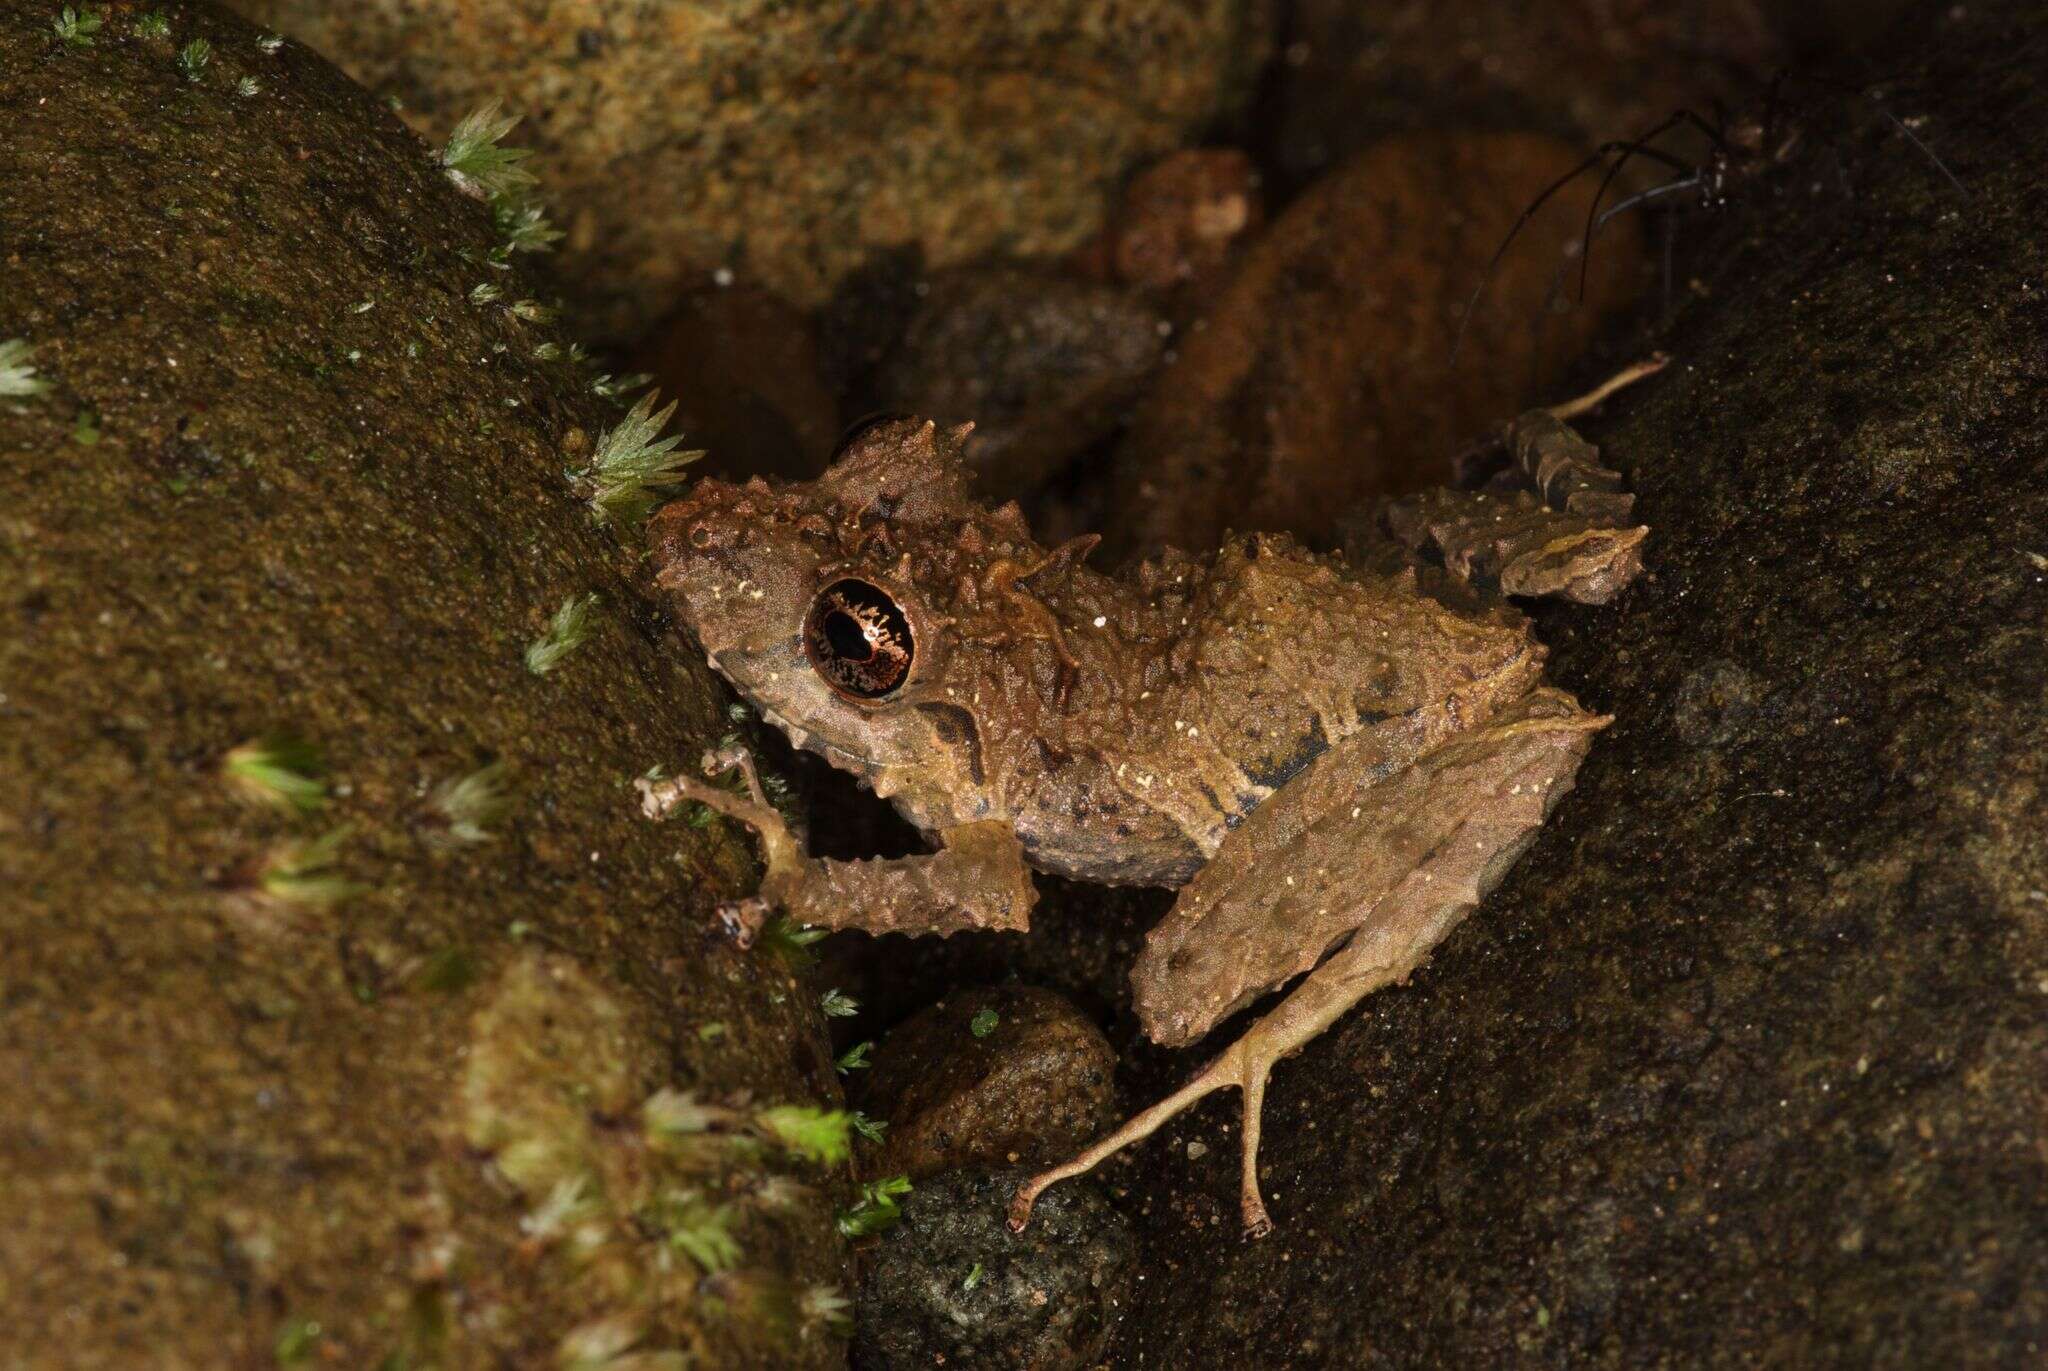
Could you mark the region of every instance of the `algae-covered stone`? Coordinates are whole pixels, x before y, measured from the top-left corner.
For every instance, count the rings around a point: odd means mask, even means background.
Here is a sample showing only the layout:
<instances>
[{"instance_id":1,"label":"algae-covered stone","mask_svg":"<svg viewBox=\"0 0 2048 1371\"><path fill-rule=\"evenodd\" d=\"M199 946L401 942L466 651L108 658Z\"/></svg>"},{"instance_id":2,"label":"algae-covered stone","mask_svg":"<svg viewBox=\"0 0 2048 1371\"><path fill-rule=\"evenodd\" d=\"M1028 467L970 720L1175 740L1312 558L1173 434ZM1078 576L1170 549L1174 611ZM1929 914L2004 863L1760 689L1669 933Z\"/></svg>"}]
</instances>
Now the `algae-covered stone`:
<instances>
[{"instance_id":1,"label":"algae-covered stone","mask_svg":"<svg viewBox=\"0 0 2048 1371\"><path fill-rule=\"evenodd\" d=\"M1634 483L1651 536L1646 579L1614 607L1542 611L1554 678L1615 719L1528 856L1409 987L1382 992L1273 1076L1261 1170L1279 1229L1257 1245L1236 1240L1234 1166L1193 1169L1159 1146L1138 1194L1160 1259L1119 1356L1142 1366L2037 1366L2048 1343L2048 554L2048 354L2042 347L2048 109L2038 5L1923 9L1923 29L1877 65L1925 64L1898 112L1966 185L1966 194L1855 95L1807 127L1802 160L1741 193L1718 231L1698 226L1700 297L1661 341L1676 360L1593 433ZM1235 1099L1195 1114L1191 1130L1235 1123Z\"/></svg>"},{"instance_id":2,"label":"algae-covered stone","mask_svg":"<svg viewBox=\"0 0 2048 1371\"><path fill-rule=\"evenodd\" d=\"M781 963L703 936L703 910L750 879L746 847L720 828L658 827L639 818L630 781L651 766L687 760L725 728L716 692L635 589L627 530L600 527L571 479L622 421L494 252L490 212L452 187L429 148L323 60L204 4L92 5L97 28L53 25L55 6L0 11L0 1096L0 1312L9 1366L541 1366L605 1356L737 1366L831 1365L845 1271L830 1212L841 1169L792 1151L773 1108L837 1103L814 1002Z\"/></svg>"},{"instance_id":3,"label":"algae-covered stone","mask_svg":"<svg viewBox=\"0 0 2048 1371\"><path fill-rule=\"evenodd\" d=\"M1095 1182L1085 1179L1051 1191L1024 1234L1009 1233L1004 1218L1007 1201L1028 1173L1020 1169L953 1171L919 1184L902 1203L902 1221L884 1232L864 1261L852 1361L863 1371L905 1371L929 1367L971 1367L981 1371L1070 1371L1098 1364L1119 1320L1131 1303L1139 1251L1129 1223L1110 1205Z\"/></svg>"},{"instance_id":4,"label":"algae-covered stone","mask_svg":"<svg viewBox=\"0 0 2048 1371\"><path fill-rule=\"evenodd\" d=\"M396 95L419 126L438 138L469 108L499 97L516 114L570 235L562 261L591 317L608 333L632 333L665 310L689 285L721 267L810 307L881 249L916 247L935 268L987 255L1025 256L1062 253L1094 232L1119 179L1131 165L1171 148L1242 93L1268 47L1263 0L1044 0L1030 4L862 3L857 0L662 0L594 5L582 0L480 5L467 0L241 0L242 10L316 46L370 87Z\"/></svg>"}]
</instances>

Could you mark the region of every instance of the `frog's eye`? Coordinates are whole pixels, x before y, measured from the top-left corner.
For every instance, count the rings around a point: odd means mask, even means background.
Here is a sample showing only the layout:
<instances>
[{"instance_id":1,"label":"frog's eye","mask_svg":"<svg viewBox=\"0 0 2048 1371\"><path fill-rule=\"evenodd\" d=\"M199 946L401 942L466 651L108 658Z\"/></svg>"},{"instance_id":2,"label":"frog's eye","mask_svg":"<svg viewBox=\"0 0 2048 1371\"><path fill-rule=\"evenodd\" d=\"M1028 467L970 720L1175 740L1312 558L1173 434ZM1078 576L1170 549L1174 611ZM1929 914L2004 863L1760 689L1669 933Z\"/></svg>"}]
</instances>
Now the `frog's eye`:
<instances>
[{"instance_id":1,"label":"frog's eye","mask_svg":"<svg viewBox=\"0 0 2048 1371\"><path fill-rule=\"evenodd\" d=\"M820 590L806 616L802 634L805 653L815 669L839 693L860 700L880 700L898 691L908 678L915 655L915 642L907 614L889 594L867 581L845 577Z\"/></svg>"}]
</instances>

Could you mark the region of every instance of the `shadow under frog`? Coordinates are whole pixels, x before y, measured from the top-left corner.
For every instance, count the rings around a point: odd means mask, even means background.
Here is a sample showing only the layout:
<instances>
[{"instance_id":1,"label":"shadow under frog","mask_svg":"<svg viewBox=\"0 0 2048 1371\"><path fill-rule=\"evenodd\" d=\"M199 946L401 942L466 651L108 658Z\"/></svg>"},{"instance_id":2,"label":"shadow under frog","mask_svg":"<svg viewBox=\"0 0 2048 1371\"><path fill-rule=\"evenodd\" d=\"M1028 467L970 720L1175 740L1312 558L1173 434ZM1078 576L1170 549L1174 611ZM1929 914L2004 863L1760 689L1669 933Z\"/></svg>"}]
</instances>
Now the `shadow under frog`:
<instances>
[{"instance_id":1,"label":"shadow under frog","mask_svg":"<svg viewBox=\"0 0 2048 1371\"><path fill-rule=\"evenodd\" d=\"M1484 595L1425 595L1412 564L1389 575L1312 553L1284 535L1234 535L1205 558L1173 553L1114 578L1084 564L1092 537L1049 549L1035 543L1015 504L991 510L974 502L958 451L967 430L896 418L866 428L815 482L702 482L650 523L657 578L717 670L789 739L854 774L936 841L935 853L882 862L812 859L761 794L744 751L707 755L706 773L740 768L747 796L686 777L642 783L650 816L695 799L754 827L767 867L760 893L725 910L744 938L775 908L808 925L911 933L1026 928L1034 896L1031 868L1082 880L1179 888L1132 970L1135 1006L1148 1035L1164 1045L1189 1045L1260 994L1302 976L1294 990L1186 1085L1068 1163L1033 1178L1017 1192L1010 1222L1021 1229L1037 1193L1139 1139L1207 1093L1233 1085L1244 1091L1242 1209L1248 1234L1270 1230L1255 1170L1263 1092L1272 1064L1310 1041L1374 988L1405 979L1512 865L1562 794L1605 720L1542 681L1543 648L1500 590L1605 600L1636 572L1644 529L1628 526L1629 498L1563 420L1606 393L1520 418L1506 441L1535 492L1430 492L1386 510L1384 531L1412 553L1427 547Z\"/></svg>"}]
</instances>

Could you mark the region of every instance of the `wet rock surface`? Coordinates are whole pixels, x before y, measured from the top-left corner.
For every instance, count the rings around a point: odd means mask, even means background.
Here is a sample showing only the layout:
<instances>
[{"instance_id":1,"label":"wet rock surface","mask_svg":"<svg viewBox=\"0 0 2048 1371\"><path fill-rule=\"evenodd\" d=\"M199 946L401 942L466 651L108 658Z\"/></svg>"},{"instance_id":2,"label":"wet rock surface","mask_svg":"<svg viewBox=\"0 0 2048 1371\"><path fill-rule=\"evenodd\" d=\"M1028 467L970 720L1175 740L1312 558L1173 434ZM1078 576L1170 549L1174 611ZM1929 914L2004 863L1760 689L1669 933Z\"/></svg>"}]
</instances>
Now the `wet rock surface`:
<instances>
[{"instance_id":1,"label":"wet rock surface","mask_svg":"<svg viewBox=\"0 0 2048 1371\"><path fill-rule=\"evenodd\" d=\"M1093 234L1126 168L1161 153L1242 96L1269 46L1267 5L1244 0L1065 0L1035 5L714 3L686 0L595 7L577 0L500 7L459 0L241 0L242 11L322 50L370 88L398 96L417 125L437 139L466 111L496 97L525 119L515 140L533 148L546 195L569 234L562 261L584 317L606 335L631 336L666 311L683 291L721 267L802 306L815 305L877 252L915 246L934 270L982 257L1058 255Z\"/></svg>"},{"instance_id":2,"label":"wet rock surface","mask_svg":"<svg viewBox=\"0 0 2048 1371\"><path fill-rule=\"evenodd\" d=\"M1135 1186L1156 1268L1118 1353L1119 1364L1199 1368L1388 1365L2031 1365L2048 1345L2048 981L2048 637L2044 637L2048 449L2039 253L2043 38L2031 5L1948 11L1898 51L1932 55L1910 113L1969 190L1967 202L1911 147L1841 110L1847 128L1811 132L1805 161L1738 204L1700 253L1706 293L1659 336L1678 360L1592 433L1634 483L1651 535L1648 579L1612 608L1541 610L1555 679L1616 718L1529 855L1408 988L1384 991L1274 1074L1262 1171L1279 1229L1257 1245L1233 1236L1232 1097L1189 1117L1212 1151L1199 1167L1162 1142L1109 1180ZM1814 168L1840 165L1855 195L1813 196ZM1163 1090L1188 1067L1138 1064Z\"/></svg>"},{"instance_id":3,"label":"wet rock surface","mask_svg":"<svg viewBox=\"0 0 2048 1371\"><path fill-rule=\"evenodd\" d=\"M1130 1225L1089 1181L1056 1187L1041 1200L1025 1233L1013 1235L1004 1224L1005 1206L1027 1171L954 1172L921 1184L903 1203L903 1217L866 1256L853 1349L853 1365L863 1371L898 1371L937 1366L986 1368L990 1371L1062 1371L1094 1365L1102 1355L1134 1290L1138 1251Z\"/></svg>"},{"instance_id":4,"label":"wet rock surface","mask_svg":"<svg viewBox=\"0 0 2048 1371\"><path fill-rule=\"evenodd\" d=\"M1164 347L1161 317L1125 291L1040 272L996 268L936 274L920 309L882 370L880 399L891 410L925 415L946 423L974 422L965 452L981 492L995 503L1025 494L1111 430L1151 375Z\"/></svg>"},{"instance_id":5,"label":"wet rock surface","mask_svg":"<svg viewBox=\"0 0 2048 1371\"><path fill-rule=\"evenodd\" d=\"M1458 324L1491 258L1530 201L1581 157L1574 148L1546 137L1514 133L1404 136L1387 140L1311 185L1242 255L1234 275L1205 315L1174 340L1175 355L1145 396L1118 455L1115 503L1103 529L1111 554L1212 547L1226 528L1281 530L1328 541L1344 511L1376 495L1445 481L1455 452L1535 400L1592 338L1604 311L1634 297L1640 260L1633 224L1617 223L1601 238L1584 303L1575 305L1578 240L1592 186L1558 197L1524 228L1493 278L1453 363Z\"/></svg>"},{"instance_id":6,"label":"wet rock surface","mask_svg":"<svg viewBox=\"0 0 2048 1371\"><path fill-rule=\"evenodd\" d=\"M98 7L90 44L62 39L46 6L0 8L0 340L30 346L34 386L10 363L0 404L0 1109L0 1318L10 1366L554 1366L596 1350L735 1367L828 1366L843 1355L818 1290L847 1284L828 1169L705 1134L680 1147L648 1122L699 1118L681 1103L832 1104L839 1098L815 1003L783 965L700 935L710 905L753 879L750 853L732 834L640 819L629 778L695 755L728 725L707 672L668 634L631 581L634 557L564 477L622 412L593 394L559 330L509 310L535 283L484 265L496 241L487 209L453 189L427 147L327 62L205 4ZM527 659L562 604L597 596L581 641L537 673ZM714 1266L730 1292L715 1305L698 1286Z\"/></svg>"},{"instance_id":7,"label":"wet rock surface","mask_svg":"<svg viewBox=\"0 0 2048 1371\"><path fill-rule=\"evenodd\" d=\"M894 1028L881 1047L860 1101L867 1112L890 1123L881 1153L868 1170L877 1175L907 1174L914 1178L967 1166L1044 1166L1067 1156L1115 1123L1114 1074L1117 1056L1098 1028L1060 993L1032 986L961 989Z\"/></svg>"}]
</instances>

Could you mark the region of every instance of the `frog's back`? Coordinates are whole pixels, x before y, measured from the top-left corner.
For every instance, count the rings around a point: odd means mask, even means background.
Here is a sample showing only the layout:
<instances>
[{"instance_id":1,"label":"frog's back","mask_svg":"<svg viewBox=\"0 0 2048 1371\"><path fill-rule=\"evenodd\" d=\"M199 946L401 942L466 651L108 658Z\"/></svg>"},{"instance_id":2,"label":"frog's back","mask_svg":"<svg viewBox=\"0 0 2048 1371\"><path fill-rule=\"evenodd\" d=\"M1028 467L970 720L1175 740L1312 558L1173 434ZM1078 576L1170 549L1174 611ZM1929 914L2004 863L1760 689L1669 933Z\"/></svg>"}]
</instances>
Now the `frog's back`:
<instances>
[{"instance_id":1,"label":"frog's back","mask_svg":"<svg viewBox=\"0 0 2048 1371\"><path fill-rule=\"evenodd\" d=\"M1186 637L1177 646L1178 713L1199 726L1216 758L1243 778L1232 794L1218 794L1212 843L1332 744L1368 731L1384 744L1385 769L1392 770L1459 728L1471 726L1537 684L1544 655L1525 618L1507 606L1481 609L1456 608L1420 591L1413 570L1392 576L1359 571L1311 553L1284 536L1254 535L1231 540L1216 554L1193 598Z\"/></svg>"}]
</instances>

